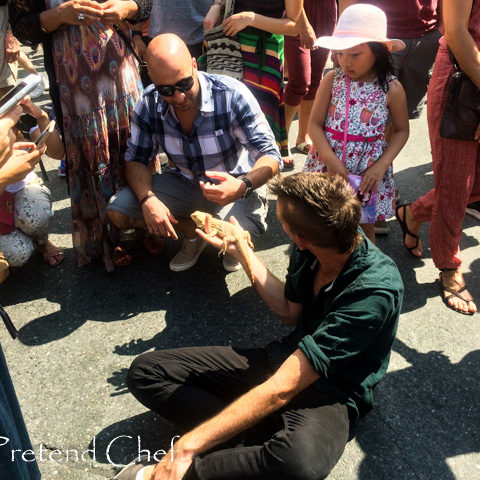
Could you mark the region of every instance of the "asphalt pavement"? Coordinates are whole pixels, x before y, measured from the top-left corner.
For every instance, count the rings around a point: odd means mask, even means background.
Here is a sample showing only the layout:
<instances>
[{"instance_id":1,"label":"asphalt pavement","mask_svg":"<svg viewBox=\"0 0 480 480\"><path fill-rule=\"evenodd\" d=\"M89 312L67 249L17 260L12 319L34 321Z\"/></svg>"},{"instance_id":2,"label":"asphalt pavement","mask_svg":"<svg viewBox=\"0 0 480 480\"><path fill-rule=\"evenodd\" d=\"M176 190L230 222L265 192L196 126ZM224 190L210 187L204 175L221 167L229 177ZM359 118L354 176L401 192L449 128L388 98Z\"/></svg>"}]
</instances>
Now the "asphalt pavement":
<instances>
[{"instance_id":1,"label":"asphalt pavement","mask_svg":"<svg viewBox=\"0 0 480 480\"><path fill-rule=\"evenodd\" d=\"M226 274L214 248L207 248L192 269L177 274L168 270L168 263L179 247L179 242L168 241L164 254L152 258L138 244L129 245L134 257L132 265L107 274L100 263L79 270L73 265L68 194L64 180L56 176L58 162L45 159L55 214L51 240L65 249L65 262L56 268L46 266L37 254L24 267L14 269L0 289L0 300L21 333L15 342L1 326L0 338L44 479L99 480L112 477L120 465L138 456L138 450L168 450L177 429L143 407L126 391L125 374L134 357L147 350L197 345L231 344L247 347L259 346L289 331L263 303L250 286L244 271ZM465 317L444 307L436 281L438 274L429 255L428 224L421 228L425 257L414 260L401 245L401 230L392 218L390 235L378 238L378 246L396 261L405 285L404 304L388 373L375 392L376 407L360 424L356 438L350 442L328 480L469 480L480 478L480 411L477 405L480 391L480 314ZM411 123L410 140L394 163L395 181L402 201L412 201L432 187L433 179L425 113ZM271 198L267 234L255 241L256 253L277 276L284 277L291 245L275 217L275 198ZM465 277L472 295L480 302L479 222L466 215L462 243ZM306 156L295 154L296 171L300 171ZM290 138L294 142L298 122L294 122ZM33 57L37 66L42 69L40 53ZM40 103L48 103L47 94Z\"/></svg>"}]
</instances>

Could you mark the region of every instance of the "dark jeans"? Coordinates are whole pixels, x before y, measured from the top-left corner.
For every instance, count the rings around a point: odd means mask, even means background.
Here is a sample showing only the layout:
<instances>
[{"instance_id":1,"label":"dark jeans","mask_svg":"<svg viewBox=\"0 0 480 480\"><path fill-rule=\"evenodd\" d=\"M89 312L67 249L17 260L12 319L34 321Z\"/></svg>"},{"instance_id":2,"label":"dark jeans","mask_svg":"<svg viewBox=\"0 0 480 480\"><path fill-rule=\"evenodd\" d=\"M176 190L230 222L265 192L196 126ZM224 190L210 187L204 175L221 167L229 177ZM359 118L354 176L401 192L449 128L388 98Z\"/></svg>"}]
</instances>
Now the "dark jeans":
<instances>
[{"instance_id":1,"label":"dark jeans","mask_svg":"<svg viewBox=\"0 0 480 480\"><path fill-rule=\"evenodd\" d=\"M348 440L349 426L347 407L332 396L310 387L298 395L283 409L269 416L255 426L229 442L196 457L184 478L190 480L222 480L267 479L284 480L306 479L317 480L325 478L339 459ZM132 394L144 405L181 428L188 430L216 414L237 398L270 377L273 372L264 349L238 349L230 347L194 347L145 353L134 360L127 376L127 384Z\"/></svg>"}]
</instances>

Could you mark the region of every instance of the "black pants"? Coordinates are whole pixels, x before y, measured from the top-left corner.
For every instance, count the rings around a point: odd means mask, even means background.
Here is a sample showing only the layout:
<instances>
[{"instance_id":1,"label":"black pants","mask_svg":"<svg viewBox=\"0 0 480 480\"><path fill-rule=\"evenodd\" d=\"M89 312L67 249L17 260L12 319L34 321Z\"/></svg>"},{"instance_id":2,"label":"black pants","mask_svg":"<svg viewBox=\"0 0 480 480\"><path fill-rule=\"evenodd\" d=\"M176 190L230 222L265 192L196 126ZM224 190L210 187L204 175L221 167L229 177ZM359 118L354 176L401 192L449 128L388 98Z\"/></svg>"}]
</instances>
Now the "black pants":
<instances>
[{"instance_id":1,"label":"black pants","mask_svg":"<svg viewBox=\"0 0 480 480\"><path fill-rule=\"evenodd\" d=\"M196 457L184 478L190 480L225 480L264 479L287 480L304 479L317 480L325 478L339 459L348 440L349 424L347 408L334 397L320 392L313 387L309 387L294 398L287 407L267 417L257 425L231 441ZM127 384L132 394L144 405L181 428L188 430L216 414L237 398L270 377L273 372L270 366L265 349L238 349L230 347L194 347L145 353L134 360L127 376Z\"/></svg>"}]
</instances>

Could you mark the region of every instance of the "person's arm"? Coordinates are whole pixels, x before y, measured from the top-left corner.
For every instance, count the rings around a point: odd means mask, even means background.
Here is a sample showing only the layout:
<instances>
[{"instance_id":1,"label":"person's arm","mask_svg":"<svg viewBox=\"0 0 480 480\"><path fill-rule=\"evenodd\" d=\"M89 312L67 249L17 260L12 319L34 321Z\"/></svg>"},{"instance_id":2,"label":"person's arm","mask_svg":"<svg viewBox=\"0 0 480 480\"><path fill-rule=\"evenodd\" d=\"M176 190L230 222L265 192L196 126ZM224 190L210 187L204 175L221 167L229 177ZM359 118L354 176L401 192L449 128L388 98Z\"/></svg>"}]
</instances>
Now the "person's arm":
<instances>
[{"instance_id":1,"label":"person's arm","mask_svg":"<svg viewBox=\"0 0 480 480\"><path fill-rule=\"evenodd\" d=\"M233 36L245 28L250 26L270 33L284 35L298 35L297 19L299 19L303 6L303 0L285 0L285 17L277 19L252 12L240 12L233 15L223 22L224 31L227 36Z\"/></svg>"},{"instance_id":2,"label":"person's arm","mask_svg":"<svg viewBox=\"0 0 480 480\"><path fill-rule=\"evenodd\" d=\"M255 254L247 245L252 271L255 281L254 288L273 312L277 314L285 325L296 325L300 319L303 308L301 304L292 302L285 297L285 283L280 280L271 273L260 259ZM219 249L223 247L223 240L217 236L213 237L209 235L210 229L210 224L207 218L205 233L198 229L196 231L199 236L214 246ZM227 246L227 253L235 257L242 265L245 271L249 270L243 257L240 253L236 244L231 242ZM231 217L230 222L235 225L240 226L235 218Z\"/></svg>"},{"instance_id":3,"label":"person's arm","mask_svg":"<svg viewBox=\"0 0 480 480\"><path fill-rule=\"evenodd\" d=\"M468 26L472 7L472 0L444 0L442 5L443 9L443 19L445 30L445 39L461 68L475 84L480 89L480 51L468 30Z\"/></svg>"},{"instance_id":4,"label":"person's arm","mask_svg":"<svg viewBox=\"0 0 480 480\"><path fill-rule=\"evenodd\" d=\"M34 142L49 125L51 121L49 115L34 103L32 101L30 97L26 97L20 104L25 112L33 116L36 120L38 125L38 129L36 129L31 133L30 138ZM56 127L53 132L49 136L45 142L47 147L46 153L50 158L61 160L65 155L64 144Z\"/></svg>"},{"instance_id":5,"label":"person's arm","mask_svg":"<svg viewBox=\"0 0 480 480\"><path fill-rule=\"evenodd\" d=\"M300 39L300 44L302 48L312 49L314 43L316 39L316 35L314 30L307 17L304 9L302 9L302 12L297 23L298 31Z\"/></svg>"},{"instance_id":6,"label":"person's arm","mask_svg":"<svg viewBox=\"0 0 480 480\"><path fill-rule=\"evenodd\" d=\"M444 35L445 31L443 19L443 8L442 4L443 0L438 0L436 14L437 12L437 28L442 35Z\"/></svg>"},{"instance_id":7,"label":"person's arm","mask_svg":"<svg viewBox=\"0 0 480 480\"><path fill-rule=\"evenodd\" d=\"M166 206L152 192L152 174L149 168L149 162L158 151L158 143L154 139L154 132L151 126L150 111L155 111L158 106L153 97L146 94L137 103L130 125L130 136L127 142L127 149L125 155L125 173L127 181L131 189L140 201L144 200L141 206L145 222L149 233L166 237L178 238L173 226L177 221Z\"/></svg>"},{"instance_id":8,"label":"person's arm","mask_svg":"<svg viewBox=\"0 0 480 480\"><path fill-rule=\"evenodd\" d=\"M252 184L253 188L257 188L264 184L271 178L278 173L281 162L281 158L277 147L273 133L257 101L245 85L238 83L238 88L231 96L229 113L231 114L232 128L232 133L247 150L254 161L251 170L245 175ZM199 182L205 197L221 205L226 205L242 197L246 188L245 183L240 179L223 172L206 171L206 175L221 182L217 184Z\"/></svg>"},{"instance_id":9,"label":"person's arm","mask_svg":"<svg viewBox=\"0 0 480 480\"><path fill-rule=\"evenodd\" d=\"M409 123L406 96L402 85L396 80L389 83L389 89L387 93L387 105L389 109L392 125L394 131L383 154L372 166L367 169L363 175L359 190L360 194L375 190L383 178L388 167L392 165L393 161L400 152L407 141L409 136Z\"/></svg>"},{"instance_id":10,"label":"person's arm","mask_svg":"<svg viewBox=\"0 0 480 480\"><path fill-rule=\"evenodd\" d=\"M4 162L0 168L0 196L4 192L6 187L10 184L24 179L35 167L40 161L46 149L46 145L37 150L35 145L30 142L20 142L13 145L13 151L10 157ZM24 150L24 148L30 148L34 150L28 151Z\"/></svg>"},{"instance_id":11,"label":"person's arm","mask_svg":"<svg viewBox=\"0 0 480 480\"><path fill-rule=\"evenodd\" d=\"M169 452L166 457L167 461L159 462L152 475L151 480L176 480L183 477L195 456L212 448L228 440L250 428L264 418L288 404L294 397L317 380L320 376L316 373L311 364L300 350L296 350L279 368L276 373L265 382L254 388L242 396L215 416L181 437L175 445L173 452ZM173 461L169 460L173 457Z\"/></svg>"},{"instance_id":12,"label":"person's arm","mask_svg":"<svg viewBox=\"0 0 480 480\"><path fill-rule=\"evenodd\" d=\"M44 33L51 33L55 31L62 25L74 25L91 24L101 19L103 14L100 4L92 0L70 0L57 6L44 11L39 14L41 27ZM83 21L78 18L81 13L85 19Z\"/></svg>"},{"instance_id":13,"label":"person's arm","mask_svg":"<svg viewBox=\"0 0 480 480\"><path fill-rule=\"evenodd\" d=\"M329 174L338 174L347 180L348 172L340 158L339 160L329 144L324 131L324 125L327 115L331 99L331 92L335 75L335 71L329 71L322 80L317 91L314 103L310 117L308 131L313 144L319 156L326 166Z\"/></svg>"}]
</instances>

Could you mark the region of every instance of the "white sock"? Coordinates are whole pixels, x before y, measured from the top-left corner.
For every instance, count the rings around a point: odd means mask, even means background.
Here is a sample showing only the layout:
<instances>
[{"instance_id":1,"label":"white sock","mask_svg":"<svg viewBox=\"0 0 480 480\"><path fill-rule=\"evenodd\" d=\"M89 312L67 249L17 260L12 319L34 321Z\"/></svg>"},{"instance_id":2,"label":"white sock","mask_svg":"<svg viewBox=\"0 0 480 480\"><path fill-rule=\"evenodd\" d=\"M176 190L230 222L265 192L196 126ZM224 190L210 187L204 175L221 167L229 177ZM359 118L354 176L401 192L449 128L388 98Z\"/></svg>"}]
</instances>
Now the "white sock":
<instances>
[{"instance_id":1,"label":"white sock","mask_svg":"<svg viewBox=\"0 0 480 480\"><path fill-rule=\"evenodd\" d=\"M146 467L143 467L142 469L138 471L136 475L135 480L144 480L143 474L144 476L144 471Z\"/></svg>"}]
</instances>

